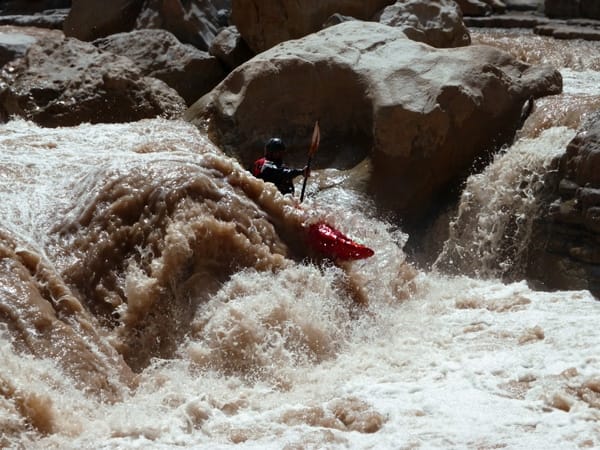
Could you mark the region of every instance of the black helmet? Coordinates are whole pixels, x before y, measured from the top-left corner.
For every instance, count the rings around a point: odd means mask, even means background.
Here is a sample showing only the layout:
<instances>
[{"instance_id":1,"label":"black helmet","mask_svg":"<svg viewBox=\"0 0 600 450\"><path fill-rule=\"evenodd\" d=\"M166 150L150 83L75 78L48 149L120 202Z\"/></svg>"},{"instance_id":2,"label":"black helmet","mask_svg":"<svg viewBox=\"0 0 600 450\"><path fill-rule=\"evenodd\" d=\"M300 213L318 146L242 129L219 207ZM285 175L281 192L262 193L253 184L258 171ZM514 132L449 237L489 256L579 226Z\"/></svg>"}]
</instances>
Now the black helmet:
<instances>
[{"instance_id":1,"label":"black helmet","mask_svg":"<svg viewBox=\"0 0 600 450\"><path fill-rule=\"evenodd\" d=\"M265 151L268 155L269 154L279 151L284 151L285 149L285 145L281 139L276 137L274 138L269 139L265 145Z\"/></svg>"}]
</instances>

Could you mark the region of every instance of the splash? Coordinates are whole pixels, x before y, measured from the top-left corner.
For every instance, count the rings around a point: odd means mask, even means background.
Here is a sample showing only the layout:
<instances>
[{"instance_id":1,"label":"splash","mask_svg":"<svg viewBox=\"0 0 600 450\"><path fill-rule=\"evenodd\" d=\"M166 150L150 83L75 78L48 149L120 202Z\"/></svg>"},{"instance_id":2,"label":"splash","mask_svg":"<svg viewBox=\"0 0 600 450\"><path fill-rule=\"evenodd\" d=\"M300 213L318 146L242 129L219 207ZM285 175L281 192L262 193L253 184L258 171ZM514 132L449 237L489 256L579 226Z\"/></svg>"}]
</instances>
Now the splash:
<instances>
[{"instance_id":1,"label":"splash","mask_svg":"<svg viewBox=\"0 0 600 450\"><path fill-rule=\"evenodd\" d=\"M470 177L462 194L456 217L450 224L450 235L434 265L435 269L457 274L469 274L485 278L519 279L522 275L534 222L540 206L539 195L543 188L544 176L549 169L554 158L563 153L568 143L575 135L575 130L557 127L545 131L536 139L523 139L501 154L481 173Z\"/></svg>"},{"instance_id":2,"label":"splash","mask_svg":"<svg viewBox=\"0 0 600 450\"><path fill-rule=\"evenodd\" d=\"M84 396L74 403L88 402L94 397L106 403L123 403L139 386L145 372L150 374L157 361L189 361L191 373L211 372L243 379L245 383L269 383L285 391L294 385L295 371L334 359L348 342L357 300L365 307L379 298L394 303L408 296L414 274L401 250L405 238L390 238L390 227L361 211L347 211L339 205L345 190L330 190L332 209L320 209L315 196L301 208L293 198L280 196L275 187L266 185L216 149L196 128L182 122L159 120L117 125L88 125L59 129L43 129L19 119L3 125L0 188L3 192L0 257L2 264L0 311L12 352L50 362L53 371L64 373L74 384L41 394L17 387L3 370L1 392L6 401L6 421L15 438L29 430L44 435L79 433L86 425L84 419L67 428L57 405L58 389L72 389ZM309 253L303 240L308 222L325 219L381 248L373 267L364 262L336 266ZM381 421L362 402L350 400L322 411L342 417L336 427L365 430L380 427ZM186 407L192 421L203 422L204 414L193 405ZM378 270L388 271L388 279L368 279ZM131 431L114 431L114 436L131 436ZM141 433L152 437L151 429ZM358 206L360 196L351 201Z\"/></svg>"}]
</instances>

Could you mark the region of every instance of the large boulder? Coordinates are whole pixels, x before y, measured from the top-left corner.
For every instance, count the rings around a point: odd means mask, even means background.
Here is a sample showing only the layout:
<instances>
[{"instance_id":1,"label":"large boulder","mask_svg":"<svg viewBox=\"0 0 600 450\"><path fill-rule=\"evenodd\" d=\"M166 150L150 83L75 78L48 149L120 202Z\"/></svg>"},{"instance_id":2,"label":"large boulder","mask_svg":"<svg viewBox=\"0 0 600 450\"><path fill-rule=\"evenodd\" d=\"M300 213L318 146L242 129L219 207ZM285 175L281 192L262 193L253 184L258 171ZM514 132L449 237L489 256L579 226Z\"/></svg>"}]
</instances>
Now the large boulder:
<instances>
[{"instance_id":1,"label":"large boulder","mask_svg":"<svg viewBox=\"0 0 600 450\"><path fill-rule=\"evenodd\" d=\"M190 44L206 52L212 41L222 26L221 7L227 6L226 2L216 2L209 0L192 0L188 1L176 0L146 0L135 24L135 29L150 28L156 28L165 29L173 33L181 42Z\"/></svg>"},{"instance_id":2,"label":"large boulder","mask_svg":"<svg viewBox=\"0 0 600 450\"><path fill-rule=\"evenodd\" d=\"M210 135L225 148L235 152L246 165L257 156L266 136L277 133L289 142L290 158L304 159L313 122L319 117L323 139L316 167L333 166L346 169L370 154L373 165L369 186L383 206L399 211L405 218L416 218L426 210L432 199L472 166L474 160L508 142L512 139L521 115L522 106L529 98L558 93L562 90L562 79L559 72L547 66L533 67L517 60L505 52L488 46L472 46L449 49L438 49L410 40L399 29L372 22L348 21L298 40L285 42L255 57L235 70L212 91L189 108L184 117L200 126L208 126Z\"/></svg>"},{"instance_id":3,"label":"large boulder","mask_svg":"<svg viewBox=\"0 0 600 450\"><path fill-rule=\"evenodd\" d=\"M89 41L112 34L131 30L140 11L142 6L143 0L73 0L71 8L67 17L64 22L63 29L66 36L73 37L81 40Z\"/></svg>"},{"instance_id":4,"label":"large boulder","mask_svg":"<svg viewBox=\"0 0 600 450\"><path fill-rule=\"evenodd\" d=\"M465 46L471 43L470 34L462 20L462 14L456 3L452 0L404 0L388 6L376 17L380 23L400 28L410 39L421 42L440 48Z\"/></svg>"},{"instance_id":5,"label":"large boulder","mask_svg":"<svg viewBox=\"0 0 600 450\"><path fill-rule=\"evenodd\" d=\"M393 4L396 0L313 0L301 2L294 0L232 0L232 15L231 19L250 48L257 54L279 43L292 39L299 38L320 30L329 17L335 13L350 16L363 20L371 20L375 14L386 6Z\"/></svg>"},{"instance_id":6,"label":"large boulder","mask_svg":"<svg viewBox=\"0 0 600 450\"><path fill-rule=\"evenodd\" d=\"M557 289L589 289L595 296L600 297L600 112L584 125L569 144L564 155L559 158L556 165L556 170L549 173L545 184L548 188L543 199L543 207L533 235L532 244L533 251L528 266L528 277L541 282L546 288Z\"/></svg>"},{"instance_id":7,"label":"large boulder","mask_svg":"<svg viewBox=\"0 0 600 450\"><path fill-rule=\"evenodd\" d=\"M177 117L185 107L183 99L163 82L151 77L144 77L132 61L124 57L101 51L92 45L72 38L60 41L52 40L42 41L31 47L25 56L8 64L9 68L0 74L0 118L6 119L13 115L24 117L44 126L69 126L87 122L93 123L106 122L126 122L159 116Z\"/></svg>"},{"instance_id":8,"label":"large boulder","mask_svg":"<svg viewBox=\"0 0 600 450\"><path fill-rule=\"evenodd\" d=\"M183 44L171 33L165 30L137 30L127 33L120 33L93 41L94 45L102 50L127 57L132 60L141 71L142 75L158 78L177 91L188 105L192 103L209 91L226 76L226 72L218 59L190 45Z\"/></svg>"}]
</instances>

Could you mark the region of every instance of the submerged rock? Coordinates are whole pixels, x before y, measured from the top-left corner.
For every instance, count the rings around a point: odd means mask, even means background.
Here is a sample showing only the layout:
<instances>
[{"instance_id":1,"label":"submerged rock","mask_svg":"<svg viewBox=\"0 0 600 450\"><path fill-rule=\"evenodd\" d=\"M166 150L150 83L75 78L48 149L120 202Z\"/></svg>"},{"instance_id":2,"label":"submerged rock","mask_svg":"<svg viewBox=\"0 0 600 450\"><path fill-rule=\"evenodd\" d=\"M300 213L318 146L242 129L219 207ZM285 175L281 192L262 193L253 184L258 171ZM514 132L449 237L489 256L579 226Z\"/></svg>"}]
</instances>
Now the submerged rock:
<instances>
[{"instance_id":1,"label":"submerged rock","mask_svg":"<svg viewBox=\"0 0 600 450\"><path fill-rule=\"evenodd\" d=\"M367 184L383 206L399 212L407 220L413 220L428 210L434 198L468 171L476 160L511 140L520 119L522 106L529 98L559 93L563 87L560 72L546 66L530 66L495 48L484 46L471 46L452 49L437 49L410 40L398 29L375 23L348 21L298 40L283 43L257 56L234 71L216 88L189 108L184 117L199 126L208 125L216 140L247 164L259 153L266 136L279 133L291 146L290 158L299 162L304 159L311 128L316 119L321 119L322 146L316 162L317 166L351 167L367 156L372 157L373 171Z\"/></svg>"}]
</instances>

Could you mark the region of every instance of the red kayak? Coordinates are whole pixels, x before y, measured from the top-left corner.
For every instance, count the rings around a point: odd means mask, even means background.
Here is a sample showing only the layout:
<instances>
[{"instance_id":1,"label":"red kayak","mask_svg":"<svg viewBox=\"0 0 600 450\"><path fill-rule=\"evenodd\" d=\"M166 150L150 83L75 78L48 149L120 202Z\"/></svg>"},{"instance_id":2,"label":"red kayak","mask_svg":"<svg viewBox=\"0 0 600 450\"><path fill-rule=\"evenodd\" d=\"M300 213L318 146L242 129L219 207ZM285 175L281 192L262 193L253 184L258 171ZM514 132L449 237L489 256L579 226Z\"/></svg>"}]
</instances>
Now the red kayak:
<instances>
[{"instance_id":1,"label":"red kayak","mask_svg":"<svg viewBox=\"0 0 600 450\"><path fill-rule=\"evenodd\" d=\"M368 258L374 254L373 250L361 244L357 243L329 225L322 222L310 225L308 232L308 244L315 250L331 258L341 260L355 260Z\"/></svg>"}]
</instances>

